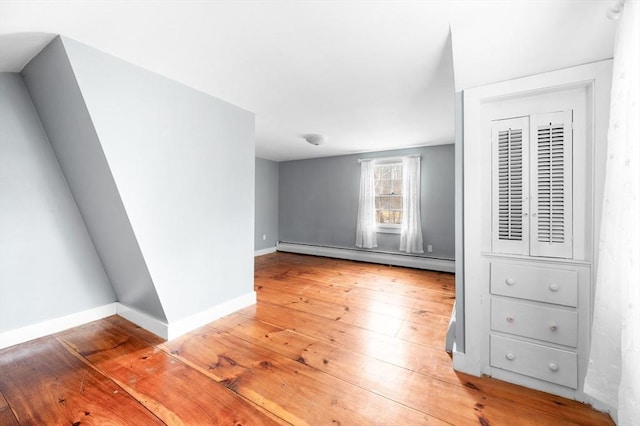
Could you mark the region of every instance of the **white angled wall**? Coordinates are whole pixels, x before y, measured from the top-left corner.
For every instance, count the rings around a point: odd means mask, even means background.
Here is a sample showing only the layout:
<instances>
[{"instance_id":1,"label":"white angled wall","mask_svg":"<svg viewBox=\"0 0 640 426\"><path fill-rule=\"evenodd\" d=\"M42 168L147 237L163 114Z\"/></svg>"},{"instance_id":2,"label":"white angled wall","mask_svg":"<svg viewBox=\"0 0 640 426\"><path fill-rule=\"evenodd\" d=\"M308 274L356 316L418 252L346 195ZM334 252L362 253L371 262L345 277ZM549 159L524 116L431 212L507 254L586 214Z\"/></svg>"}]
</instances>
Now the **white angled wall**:
<instances>
[{"instance_id":1,"label":"white angled wall","mask_svg":"<svg viewBox=\"0 0 640 426\"><path fill-rule=\"evenodd\" d=\"M66 38L61 38L125 211L166 316L167 322L171 324L253 292L255 150L254 145L254 115L235 106Z\"/></svg>"},{"instance_id":2,"label":"white angled wall","mask_svg":"<svg viewBox=\"0 0 640 426\"><path fill-rule=\"evenodd\" d=\"M0 329L2 333L99 307L114 302L115 296L92 243L29 95L19 74L1 73L0 79Z\"/></svg>"}]
</instances>

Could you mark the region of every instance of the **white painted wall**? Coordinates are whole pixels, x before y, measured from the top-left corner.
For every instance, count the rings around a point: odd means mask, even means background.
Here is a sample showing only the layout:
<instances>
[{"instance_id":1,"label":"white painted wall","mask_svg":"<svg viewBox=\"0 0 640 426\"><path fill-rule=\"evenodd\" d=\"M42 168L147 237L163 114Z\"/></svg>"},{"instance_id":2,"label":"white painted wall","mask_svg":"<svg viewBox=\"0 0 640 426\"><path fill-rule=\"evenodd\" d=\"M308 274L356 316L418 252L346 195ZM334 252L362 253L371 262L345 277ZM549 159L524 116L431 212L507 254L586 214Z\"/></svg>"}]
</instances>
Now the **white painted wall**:
<instances>
[{"instance_id":1,"label":"white painted wall","mask_svg":"<svg viewBox=\"0 0 640 426\"><path fill-rule=\"evenodd\" d=\"M114 302L116 298L98 257L33 104L20 75L4 73L0 75L0 332L6 332L38 323L77 313Z\"/></svg>"},{"instance_id":2,"label":"white painted wall","mask_svg":"<svg viewBox=\"0 0 640 426\"><path fill-rule=\"evenodd\" d=\"M169 324L253 292L254 216L254 114L69 39L61 38L110 170Z\"/></svg>"},{"instance_id":3,"label":"white painted wall","mask_svg":"<svg viewBox=\"0 0 640 426\"><path fill-rule=\"evenodd\" d=\"M60 37L54 40L21 71L26 85L82 217L114 290L118 301L160 321L166 322L166 317L120 196L96 132Z\"/></svg>"}]
</instances>

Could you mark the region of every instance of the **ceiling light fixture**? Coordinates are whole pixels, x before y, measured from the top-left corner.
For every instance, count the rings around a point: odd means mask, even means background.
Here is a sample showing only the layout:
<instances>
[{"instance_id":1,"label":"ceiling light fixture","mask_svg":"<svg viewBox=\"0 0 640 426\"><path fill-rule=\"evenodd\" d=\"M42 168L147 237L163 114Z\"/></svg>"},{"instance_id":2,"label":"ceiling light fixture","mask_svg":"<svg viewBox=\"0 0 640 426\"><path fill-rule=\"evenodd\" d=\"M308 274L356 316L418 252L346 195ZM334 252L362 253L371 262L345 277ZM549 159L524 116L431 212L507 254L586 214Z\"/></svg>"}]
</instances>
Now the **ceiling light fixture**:
<instances>
[{"instance_id":1,"label":"ceiling light fixture","mask_svg":"<svg viewBox=\"0 0 640 426\"><path fill-rule=\"evenodd\" d=\"M307 135L303 135L303 137L308 143L316 146L326 142L327 138L323 135L319 134L305 134Z\"/></svg>"}]
</instances>

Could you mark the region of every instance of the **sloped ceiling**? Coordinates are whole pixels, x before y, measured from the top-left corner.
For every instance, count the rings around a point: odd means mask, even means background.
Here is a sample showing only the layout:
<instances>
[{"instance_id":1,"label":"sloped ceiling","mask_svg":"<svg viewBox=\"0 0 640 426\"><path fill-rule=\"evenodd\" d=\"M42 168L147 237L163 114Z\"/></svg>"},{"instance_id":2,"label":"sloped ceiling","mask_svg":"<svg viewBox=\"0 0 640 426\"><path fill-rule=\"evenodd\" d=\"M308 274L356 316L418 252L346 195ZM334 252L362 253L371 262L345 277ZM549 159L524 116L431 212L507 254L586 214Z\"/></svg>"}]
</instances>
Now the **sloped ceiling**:
<instances>
[{"instance_id":1,"label":"sloped ceiling","mask_svg":"<svg viewBox=\"0 0 640 426\"><path fill-rule=\"evenodd\" d=\"M278 161L452 142L454 133L454 90L612 57L615 23L605 18L611 0L472 1L340 2L242 1L137 1L117 2L5 1L0 2L0 70L17 72L56 34L62 34L256 113L256 156ZM301 136L307 133L322 133L329 139L321 146L309 146ZM453 52L451 47L450 26L453 33Z\"/></svg>"}]
</instances>

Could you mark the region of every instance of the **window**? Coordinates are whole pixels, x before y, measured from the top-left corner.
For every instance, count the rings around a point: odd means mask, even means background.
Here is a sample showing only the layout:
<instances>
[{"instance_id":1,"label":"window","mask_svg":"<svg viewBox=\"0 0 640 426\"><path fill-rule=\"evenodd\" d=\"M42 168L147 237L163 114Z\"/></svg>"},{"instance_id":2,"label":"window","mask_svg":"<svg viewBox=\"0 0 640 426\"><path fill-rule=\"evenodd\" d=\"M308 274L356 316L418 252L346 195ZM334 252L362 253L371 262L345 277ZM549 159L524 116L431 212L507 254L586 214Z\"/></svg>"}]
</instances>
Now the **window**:
<instances>
[{"instance_id":1,"label":"window","mask_svg":"<svg viewBox=\"0 0 640 426\"><path fill-rule=\"evenodd\" d=\"M420 155L415 155L382 159L361 159L360 188L358 200L358 214L356 226L356 247L369 249L377 247L377 233L400 234L399 250L408 253L423 253L423 243L420 208Z\"/></svg>"},{"instance_id":2,"label":"window","mask_svg":"<svg viewBox=\"0 0 640 426\"><path fill-rule=\"evenodd\" d=\"M395 163L376 164L374 168L375 211L376 224L383 227L398 227L402 224L403 218L403 196L402 192L403 186L403 167L401 162L393 162Z\"/></svg>"}]
</instances>

